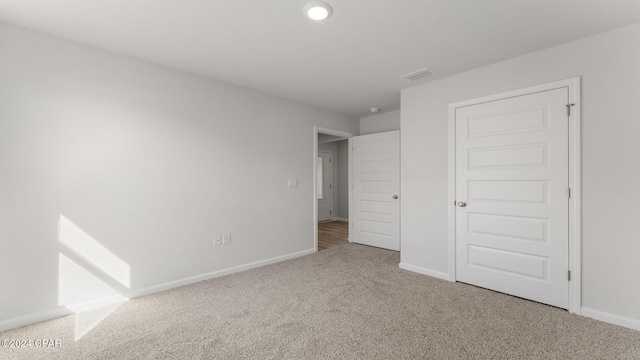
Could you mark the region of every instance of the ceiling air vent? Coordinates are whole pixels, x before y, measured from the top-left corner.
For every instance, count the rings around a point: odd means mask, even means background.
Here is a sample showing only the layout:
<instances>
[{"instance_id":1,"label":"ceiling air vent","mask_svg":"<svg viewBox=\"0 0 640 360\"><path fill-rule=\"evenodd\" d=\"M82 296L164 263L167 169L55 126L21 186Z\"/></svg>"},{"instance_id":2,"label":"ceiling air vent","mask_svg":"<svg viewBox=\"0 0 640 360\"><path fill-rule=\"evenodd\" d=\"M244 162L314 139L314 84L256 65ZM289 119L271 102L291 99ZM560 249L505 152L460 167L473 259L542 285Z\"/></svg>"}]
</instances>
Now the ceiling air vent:
<instances>
[{"instance_id":1,"label":"ceiling air vent","mask_svg":"<svg viewBox=\"0 0 640 360\"><path fill-rule=\"evenodd\" d=\"M428 68L424 68L401 76L401 78L402 78L410 82L411 82L430 76L435 74L436 73L432 70Z\"/></svg>"}]
</instances>

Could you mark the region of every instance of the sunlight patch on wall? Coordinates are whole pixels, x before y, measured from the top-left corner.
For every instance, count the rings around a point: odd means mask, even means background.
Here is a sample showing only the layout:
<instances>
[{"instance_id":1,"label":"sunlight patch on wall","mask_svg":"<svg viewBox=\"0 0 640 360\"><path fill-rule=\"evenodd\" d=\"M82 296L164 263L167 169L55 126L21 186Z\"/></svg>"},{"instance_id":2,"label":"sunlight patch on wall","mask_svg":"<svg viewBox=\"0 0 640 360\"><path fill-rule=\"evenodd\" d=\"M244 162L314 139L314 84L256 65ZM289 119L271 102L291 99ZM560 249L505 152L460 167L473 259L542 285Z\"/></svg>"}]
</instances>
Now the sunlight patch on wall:
<instances>
[{"instance_id":1,"label":"sunlight patch on wall","mask_svg":"<svg viewBox=\"0 0 640 360\"><path fill-rule=\"evenodd\" d=\"M127 300L118 292L99 278L63 254L59 254L59 304L64 306L75 312L80 312L90 310L97 307Z\"/></svg>"},{"instance_id":2,"label":"sunlight patch on wall","mask_svg":"<svg viewBox=\"0 0 640 360\"><path fill-rule=\"evenodd\" d=\"M130 289L130 266L117 256L110 251L64 216L61 214L59 224L59 241L62 243L89 263L97 268L124 286Z\"/></svg>"},{"instance_id":3,"label":"sunlight patch on wall","mask_svg":"<svg viewBox=\"0 0 640 360\"><path fill-rule=\"evenodd\" d=\"M99 278L63 254L59 254L59 277L58 304L64 306L76 313L76 340L78 340L121 305L121 304L129 300ZM99 311L94 309L102 308L107 307ZM86 314L79 314L84 312L90 312Z\"/></svg>"},{"instance_id":4,"label":"sunlight patch on wall","mask_svg":"<svg viewBox=\"0 0 640 360\"><path fill-rule=\"evenodd\" d=\"M109 277L127 288L130 288L130 266L63 215L60 215L59 226L59 241L63 244L78 257L77 261L62 253L59 254L58 284L58 304L67 308L75 313L75 340L77 341L89 332L121 306L128 299L101 278Z\"/></svg>"}]
</instances>

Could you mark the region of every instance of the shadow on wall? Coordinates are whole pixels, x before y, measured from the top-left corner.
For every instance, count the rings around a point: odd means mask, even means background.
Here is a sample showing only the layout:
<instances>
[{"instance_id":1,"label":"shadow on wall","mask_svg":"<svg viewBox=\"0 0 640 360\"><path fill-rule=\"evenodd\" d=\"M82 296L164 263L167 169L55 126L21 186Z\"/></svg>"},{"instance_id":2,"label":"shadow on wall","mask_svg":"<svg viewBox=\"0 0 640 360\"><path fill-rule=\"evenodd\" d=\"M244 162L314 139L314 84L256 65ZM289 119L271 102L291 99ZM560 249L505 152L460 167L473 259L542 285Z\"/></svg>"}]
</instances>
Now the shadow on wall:
<instances>
[{"instance_id":1,"label":"shadow on wall","mask_svg":"<svg viewBox=\"0 0 640 360\"><path fill-rule=\"evenodd\" d=\"M75 341L79 340L105 319L121 305L129 300L114 288L119 287L130 288L130 266L63 215L60 215L58 230L58 240L71 252L67 254L59 253L58 304L67 308L75 313ZM104 275L108 277L110 284L99 277Z\"/></svg>"}]
</instances>

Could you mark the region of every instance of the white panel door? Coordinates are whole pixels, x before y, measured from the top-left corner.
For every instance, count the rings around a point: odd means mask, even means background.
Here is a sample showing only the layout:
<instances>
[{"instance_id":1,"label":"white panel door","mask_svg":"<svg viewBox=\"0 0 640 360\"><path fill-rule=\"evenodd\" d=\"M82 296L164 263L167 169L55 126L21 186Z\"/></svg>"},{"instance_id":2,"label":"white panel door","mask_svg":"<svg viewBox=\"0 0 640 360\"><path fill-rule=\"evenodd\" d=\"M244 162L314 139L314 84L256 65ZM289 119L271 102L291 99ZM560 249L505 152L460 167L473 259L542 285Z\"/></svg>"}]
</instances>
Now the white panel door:
<instances>
[{"instance_id":1,"label":"white panel door","mask_svg":"<svg viewBox=\"0 0 640 360\"><path fill-rule=\"evenodd\" d=\"M400 208L399 204L400 186L400 152L399 145L400 131L389 132L360 136L351 138L353 147L352 168L353 199L354 215L350 217L352 224L352 242L398 251L400 250Z\"/></svg>"},{"instance_id":2,"label":"white panel door","mask_svg":"<svg viewBox=\"0 0 640 360\"><path fill-rule=\"evenodd\" d=\"M333 198L332 193L333 189L332 180L332 152L320 150L317 157L322 159L322 197L318 199L318 221L327 221L332 219L332 200Z\"/></svg>"},{"instance_id":3,"label":"white panel door","mask_svg":"<svg viewBox=\"0 0 640 360\"><path fill-rule=\"evenodd\" d=\"M563 308L568 308L568 205L568 117L566 107L568 100L568 88L553 90L474 105L456 108L456 280Z\"/></svg>"}]
</instances>

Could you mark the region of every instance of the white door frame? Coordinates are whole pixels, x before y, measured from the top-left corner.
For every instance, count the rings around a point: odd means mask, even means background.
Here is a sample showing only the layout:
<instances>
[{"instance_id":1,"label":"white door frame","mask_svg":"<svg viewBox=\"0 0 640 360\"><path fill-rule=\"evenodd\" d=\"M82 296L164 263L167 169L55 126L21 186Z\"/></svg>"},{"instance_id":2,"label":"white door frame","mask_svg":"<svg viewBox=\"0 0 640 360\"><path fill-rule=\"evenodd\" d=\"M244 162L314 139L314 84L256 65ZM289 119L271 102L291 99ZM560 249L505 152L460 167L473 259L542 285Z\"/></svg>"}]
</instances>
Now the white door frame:
<instances>
[{"instance_id":1,"label":"white door frame","mask_svg":"<svg viewBox=\"0 0 640 360\"><path fill-rule=\"evenodd\" d=\"M318 154L323 153L328 153L331 160L329 165L330 179L331 179L329 183L330 184L330 188L329 192L331 196L328 199L330 207L330 217L328 221L332 221L333 217L332 213L333 213L334 210L333 187L332 188L334 174L333 173L333 166L332 159L334 156L333 151L329 150L318 150ZM323 165L324 167L324 162Z\"/></svg>"},{"instance_id":2,"label":"white door frame","mask_svg":"<svg viewBox=\"0 0 640 360\"><path fill-rule=\"evenodd\" d=\"M346 139L356 136L358 134L333 129L316 126L314 126L313 133L313 163L313 183L313 227L314 251L318 252L318 220L317 197L317 179L316 162L318 151L318 135L319 133L343 137ZM351 170L352 166L351 161L351 151L349 151L348 158L348 186L351 190L351 180L352 182ZM352 191L349 191L349 211L351 214L351 201ZM349 221L349 230L351 227L351 221ZM350 139L349 144L350 146Z\"/></svg>"},{"instance_id":3,"label":"white door frame","mask_svg":"<svg viewBox=\"0 0 640 360\"><path fill-rule=\"evenodd\" d=\"M571 196L569 200L569 268L571 272L571 281L569 282L568 311L579 315L581 308L581 142L581 128L580 77L572 78L492 95L449 104L448 129L449 141L448 156L449 170L448 205L449 203L448 222L449 281L456 282L456 266L455 235L456 213L454 205L456 198L456 175L455 171L456 147L455 116L457 108L493 101L562 88L568 88L569 99L568 104L574 104L570 107L569 128L569 186L571 190Z\"/></svg>"}]
</instances>

